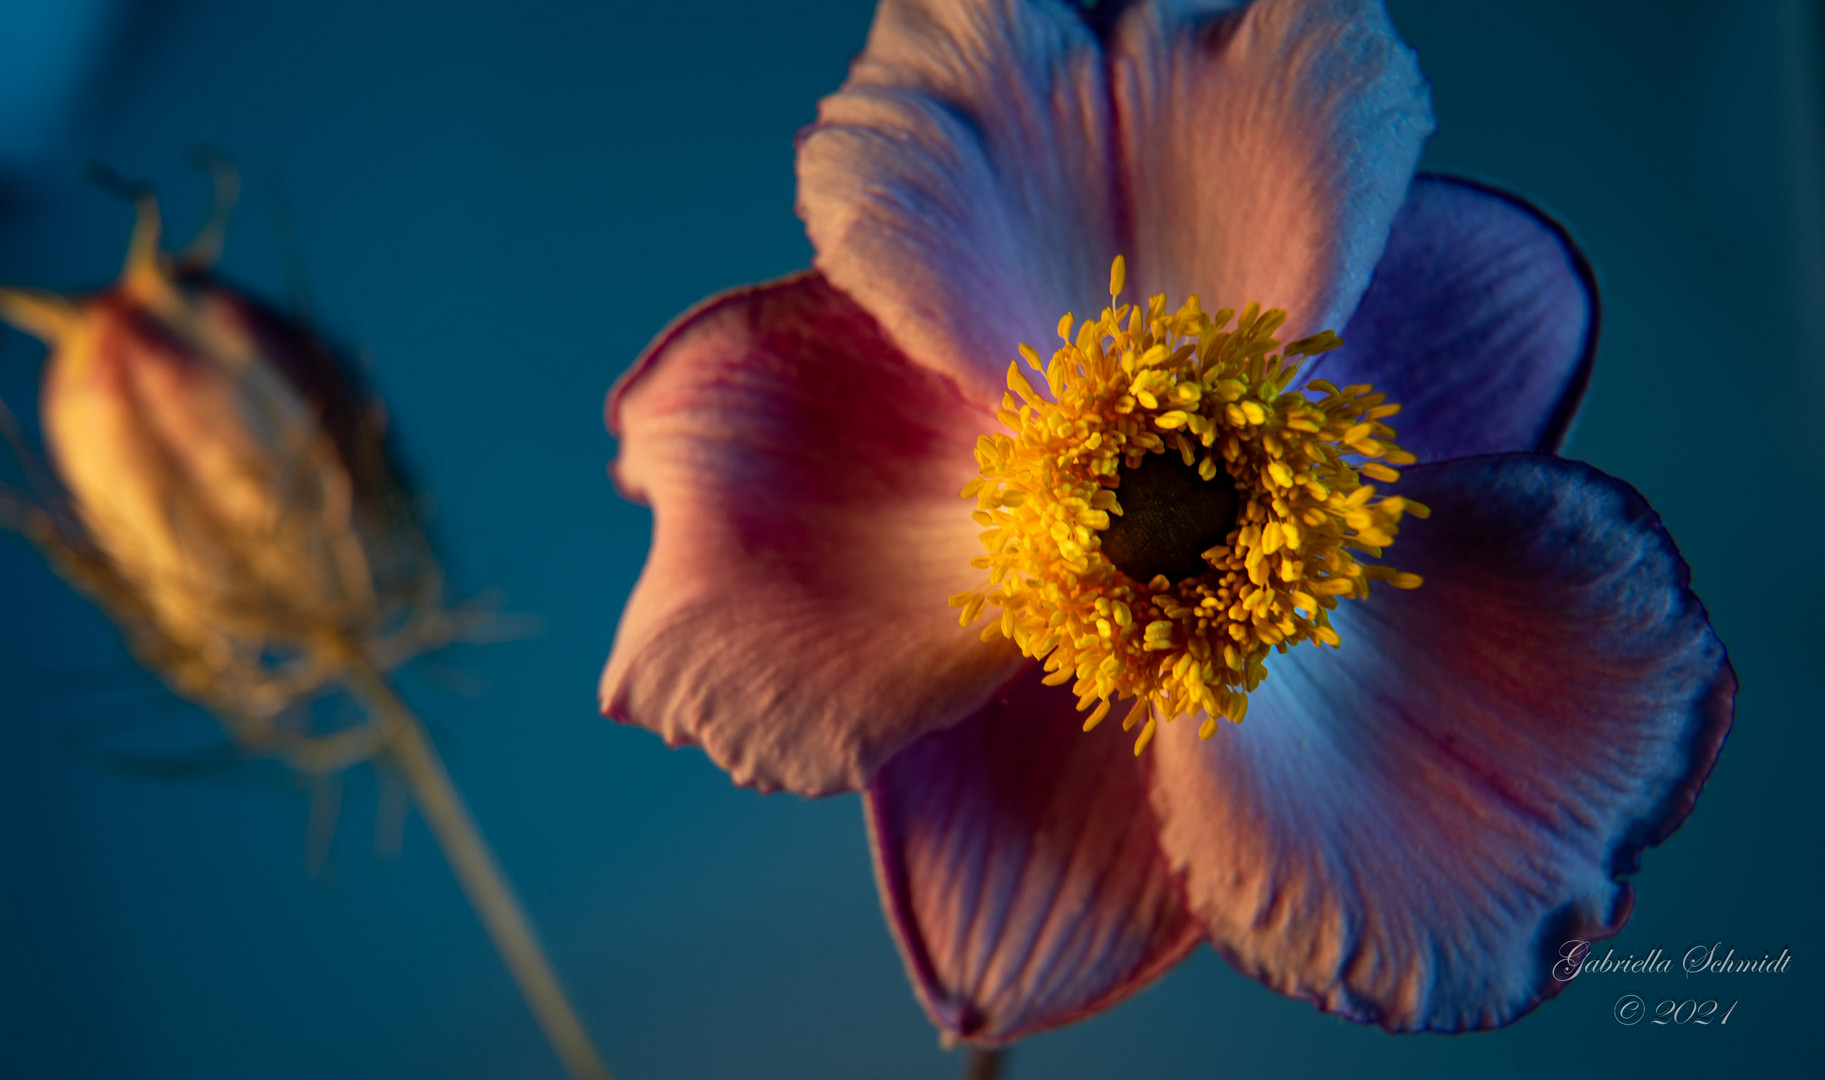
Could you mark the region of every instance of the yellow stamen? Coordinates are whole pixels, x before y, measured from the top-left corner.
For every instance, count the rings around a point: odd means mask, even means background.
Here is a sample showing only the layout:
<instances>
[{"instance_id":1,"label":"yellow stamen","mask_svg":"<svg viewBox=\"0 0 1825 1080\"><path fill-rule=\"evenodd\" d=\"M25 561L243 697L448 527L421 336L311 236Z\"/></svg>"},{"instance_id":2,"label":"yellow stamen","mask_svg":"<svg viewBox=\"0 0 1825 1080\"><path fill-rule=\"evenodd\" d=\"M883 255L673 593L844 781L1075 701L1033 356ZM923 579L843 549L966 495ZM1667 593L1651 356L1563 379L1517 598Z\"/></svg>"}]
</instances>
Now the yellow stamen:
<instances>
[{"instance_id":1,"label":"yellow stamen","mask_svg":"<svg viewBox=\"0 0 1825 1080\"><path fill-rule=\"evenodd\" d=\"M1157 729L1157 718L1150 716L1136 741L1133 752L1136 757L1140 757L1151 741Z\"/></svg>"},{"instance_id":2,"label":"yellow stamen","mask_svg":"<svg viewBox=\"0 0 1825 1080\"><path fill-rule=\"evenodd\" d=\"M1071 682L1090 731L1108 715L1114 697L1135 699L1122 727L1144 724L1134 750L1140 754L1155 735L1158 717L1205 714L1199 736L1214 735L1216 716L1241 722L1249 694L1266 678L1266 656L1303 642L1340 646L1329 615L1341 598L1367 598L1372 579L1402 589L1420 586L1420 577L1357 557L1380 558L1406 514L1424 518L1427 508L1402 497L1379 498L1363 477L1390 483L1416 458L1394 445L1395 431L1382 422L1399 410L1365 384L1340 388L1318 378L1290 391L1302 361L1342 344L1330 330L1283 345L1274 337L1286 315L1257 305L1205 314L1196 295L1169 313L1164 295L1140 305L1118 303L1127 269L1119 256L1111 269L1111 303L1093 320L1060 319L1061 346L1042 367L1037 351L1023 344L1019 352L1050 394L1037 390L1020 362L1010 363L1000 416L1012 433L982 435L976 453L981 475L967 486L987 554L971 563L988 571L986 583L950 599L968 626L988 608L999 608L982 637L1007 637L1028 656L1043 660L1051 686ZM1162 572L1142 582L1120 569L1103 551L1104 534L1124 515L1122 481L1153 454L1165 454L1204 482L1233 484L1238 501L1234 526L1221 543L1201 550L1202 570L1173 582Z\"/></svg>"}]
</instances>

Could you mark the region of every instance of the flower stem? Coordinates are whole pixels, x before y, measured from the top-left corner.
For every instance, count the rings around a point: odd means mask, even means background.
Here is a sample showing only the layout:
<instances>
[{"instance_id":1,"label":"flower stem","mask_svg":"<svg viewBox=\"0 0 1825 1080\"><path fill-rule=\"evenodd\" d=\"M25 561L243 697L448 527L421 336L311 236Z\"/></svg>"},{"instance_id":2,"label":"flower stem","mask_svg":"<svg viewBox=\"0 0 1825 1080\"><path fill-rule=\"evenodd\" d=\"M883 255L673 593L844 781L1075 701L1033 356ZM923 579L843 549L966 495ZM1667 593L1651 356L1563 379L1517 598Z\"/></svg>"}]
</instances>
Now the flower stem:
<instances>
[{"instance_id":1,"label":"flower stem","mask_svg":"<svg viewBox=\"0 0 1825 1080\"><path fill-rule=\"evenodd\" d=\"M985 1048L970 1046L968 1051L962 1080L999 1080L1003 1073L1007 1059L1007 1051L1002 1048Z\"/></svg>"},{"instance_id":2,"label":"flower stem","mask_svg":"<svg viewBox=\"0 0 1825 1080\"><path fill-rule=\"evenodd\" d=\"M370 707L388 757L406 784L554 1050L574 1080L610 1080L610 1074L568 1000L523 911L487 845L468 812L419 720L378 673L363 663L353 663L346 674L350 689Z\"/></svg>"}]
</instances>

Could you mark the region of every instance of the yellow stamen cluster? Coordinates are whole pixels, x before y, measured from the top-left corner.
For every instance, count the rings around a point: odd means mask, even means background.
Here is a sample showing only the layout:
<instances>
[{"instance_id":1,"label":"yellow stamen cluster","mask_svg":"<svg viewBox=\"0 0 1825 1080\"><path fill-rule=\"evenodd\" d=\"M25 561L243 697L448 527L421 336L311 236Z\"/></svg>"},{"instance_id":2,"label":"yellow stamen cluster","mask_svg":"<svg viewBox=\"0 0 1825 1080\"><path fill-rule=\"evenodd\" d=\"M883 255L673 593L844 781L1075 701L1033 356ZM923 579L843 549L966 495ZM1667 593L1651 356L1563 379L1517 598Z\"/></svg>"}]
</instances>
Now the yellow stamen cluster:
<instances>
[{"instance_id":1,"label":"yellow stamen cluster","mask_svg":"<svg viewBox=\"0 0 1825 1080\"><path fill-rule=\"evenodd\" d=\"M1378 558L1395 537L1403 514L1426 517L1426 507L1398 496L1378 499L1363 478L1392 483L1415 456L1398 448L1384 420L1400 410L1364 384L1339 388L1319 378L1290 391L1301 361L1342 344L1330 330L1283 346L1273 336L1285 313L1255 305L1205 314L1195 294L1173 313L1159 294L1144 305L1117 304L1126 271L1119 257L1111 271L1111 305L1073 332L1073 316L1066 313L1057 330L1064 343L1043 368L1048 398L1011 362L999 417L1013 433L982 435L975 452L982 472L961 494L976 500L986 554L971 561L990 576L978 589L949 598L968 626L990 605L1002 609L982 638L1007 637L1029 657L1043 658L1051 686L1073 680L1088 732L1108 715L1115 697L1135 699L1123 728L1145 722L1134 751L1142 753L1160 719L1204 713L1201 737L1214 735L1218 715L1241 722L1249 693L1265 679L1267 653L1306 641L1340 646L1328 615L1341 598L1367 598L1372 579L1414 589L1421 579L1380 564L1364 565L1353 553ZM1226 471L1240 496L1236 524L1224 542L1201 553L1209 570L1173 583L1162 573L1143 583L1122 572L1101 552L1101 534L1122 514L1120 476L1152 454L1172 453L1207 483ZM1038 353L1022 344L1022 358L1041 371Z\"/></svg>"}]
</instances>

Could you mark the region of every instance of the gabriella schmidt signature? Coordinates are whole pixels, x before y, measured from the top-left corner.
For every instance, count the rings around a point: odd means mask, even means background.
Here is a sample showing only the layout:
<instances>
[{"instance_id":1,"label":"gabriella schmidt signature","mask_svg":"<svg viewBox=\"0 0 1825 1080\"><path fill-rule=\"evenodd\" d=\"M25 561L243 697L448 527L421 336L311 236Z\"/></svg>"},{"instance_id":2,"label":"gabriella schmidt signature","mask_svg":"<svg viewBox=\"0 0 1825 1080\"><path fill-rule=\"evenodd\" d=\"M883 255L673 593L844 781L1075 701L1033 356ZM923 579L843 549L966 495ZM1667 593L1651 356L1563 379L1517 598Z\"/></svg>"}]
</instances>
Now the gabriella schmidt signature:
<instances>
[{"instance_id":1,"label":"gabriella schmidt signature","mask_svg":"<svg viewBox=\"0 0 1825 1080\"><path fill-rule=\"evenodd\" d=\"M1553 968L1553 977L1561 982L1568 982L1582 974L1669 974L1675 969L1673 957L1657 946L1640 957L1632 952L1618 959L1612 947L1601 958L1592 958L1590 940L1574 939L1565 942L1558 954L1560 958ZM1679 969L1688 977L1700 974L1776 974L1785 972L1791 960L1790 950L1783 948L1777 953L1738 956L1734 947L1727 948L1721 941L1709 945L1698 944L1685 951L1679 962Z\"/></svg>"}]
</instances>

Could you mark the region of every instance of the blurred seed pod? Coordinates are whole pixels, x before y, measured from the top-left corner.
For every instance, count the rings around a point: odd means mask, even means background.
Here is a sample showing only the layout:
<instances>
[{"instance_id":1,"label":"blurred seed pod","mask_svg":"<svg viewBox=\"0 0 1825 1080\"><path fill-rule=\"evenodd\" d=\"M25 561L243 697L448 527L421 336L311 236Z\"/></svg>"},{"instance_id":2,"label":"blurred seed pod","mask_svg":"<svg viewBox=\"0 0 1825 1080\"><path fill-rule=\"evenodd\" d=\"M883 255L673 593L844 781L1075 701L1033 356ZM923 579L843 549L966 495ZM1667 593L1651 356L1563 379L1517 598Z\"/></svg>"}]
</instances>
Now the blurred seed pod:
<instances>
[{"instance_id":1,"label":"blurred seed pod","mask_svg":"<svg viewBox=\"0 0 1825 1080\"><path fill-rule=\"evenodd\" d=\"M63 574L98 600L123 628L136 654L181 693L212 708L237 743L324 778L361 759L382 755L413 795L556 1052L578 1080L610 1080L607 1071L479 830L475 827L425 731L383 672L413 655L473 632L490 619L445 610L441 576L416 502L388 453L385 412L338 356L315 333L225 285L211 273L235 189L233 172L217 165L218 209L195 243L175 257L160 251L157 202L142 193L124 270L112 287L78 296L0 288L0 316L48 343L40 400L43 439L54 477L40 469L8 411L0 406L0 425L38 491L21 499L0 492L0 520L35 539ZM316 735L301 702L335 684L366 709L366 720Z\"/></svg>"},{"instance_id":2,"label":"blurred seed pod","mask_svg":"<svg viewBox=\"0 0 1825 1080\"><path fill-rule=\"evenodd\" d=\"M451 637L440 572L417 504L388 452L385 409L363 390L351 367L311 330L227 286L211 272L235 189L233 173L220 169L216 213L196 242L176 257L159 250L159 208L150 194L138 195L138 218L119 280L101 291L73 296L0 288L0 316L48 344L40 401L43 441L55 479L18 518L66 576L95 597L124 629L136 654L182 693L216 709L241 741L258 744L270 734L272 718L342 674L352 657L382 670Z\"/></svg>"}]
</instances>

